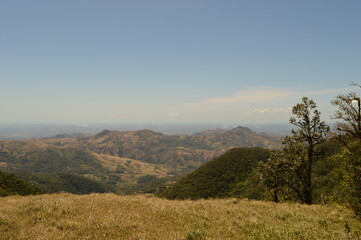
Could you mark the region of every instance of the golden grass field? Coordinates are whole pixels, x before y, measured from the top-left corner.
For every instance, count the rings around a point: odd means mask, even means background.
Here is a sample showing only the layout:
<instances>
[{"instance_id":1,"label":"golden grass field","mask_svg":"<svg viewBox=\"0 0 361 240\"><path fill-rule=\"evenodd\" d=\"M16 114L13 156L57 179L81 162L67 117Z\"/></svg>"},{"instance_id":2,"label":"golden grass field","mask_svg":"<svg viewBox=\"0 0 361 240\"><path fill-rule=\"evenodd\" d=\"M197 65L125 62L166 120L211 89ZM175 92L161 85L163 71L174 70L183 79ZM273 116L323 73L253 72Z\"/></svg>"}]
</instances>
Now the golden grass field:
<instances>
[{"instance_id":1,"label":"golden grass field","mask_svg":"<svg viewBox=\"0 0 361 240\"><path fill-rule=\"evenodd\" d=\"M112 194L75 195L63 194L42 195L22 197L16 196L0 198L0 239L128 239L182 239L186 240L205 239L328 239L361 239L361 222L357 220L351 211L341 206L329 205L324 206L318 205L310 206L292 203L277 204L270 202L234 199L206 200L190 201L166 200L147 195L123 196Z\"/></svg>"}]
</instances>

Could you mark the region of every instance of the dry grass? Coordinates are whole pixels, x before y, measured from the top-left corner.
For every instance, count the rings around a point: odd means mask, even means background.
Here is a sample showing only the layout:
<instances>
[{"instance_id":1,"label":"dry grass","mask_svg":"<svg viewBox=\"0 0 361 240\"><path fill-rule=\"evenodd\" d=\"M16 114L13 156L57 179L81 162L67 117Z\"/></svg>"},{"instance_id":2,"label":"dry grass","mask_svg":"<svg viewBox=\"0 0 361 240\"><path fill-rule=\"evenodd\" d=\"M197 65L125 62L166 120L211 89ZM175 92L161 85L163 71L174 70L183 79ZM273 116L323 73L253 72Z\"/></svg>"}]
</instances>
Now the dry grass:
<instances>
[{"instance_id":1,"label":"dry grass","mask_svg":"<svg viewBox=\"0 0 361 240\"><path fill-rule=\"evenodd\" d=\"M154 175L158 177L165 177L169 175L171 168L165 165L159 164L155 164L143 162L142 161L128 158L123 158L104 154L92 153L93 156L101 163L103 167L113 172L116 172L117 167L121 166L125 173L119 175L126 179L128 175L133 175L135 174L140 176L149 175Z\"/></svg>"},{"instance_id":2,"label":"dry grass","mask_svg":"<svg viewBox=\"0 0 361 240\"><path fill-rule=\"evenodd\" d=\"M231 199L221 200L173 201L160 199L152 196L141 195L135 196L120 196L112 194L73 195L69 194L54 194L25 197L15 196L0 199L0 239L183 239L187 240L208 239L361 239L361 224L348 209L338 206L308 206L296 204L276 204L268 202Z\"/></svg>"}]
</instances>

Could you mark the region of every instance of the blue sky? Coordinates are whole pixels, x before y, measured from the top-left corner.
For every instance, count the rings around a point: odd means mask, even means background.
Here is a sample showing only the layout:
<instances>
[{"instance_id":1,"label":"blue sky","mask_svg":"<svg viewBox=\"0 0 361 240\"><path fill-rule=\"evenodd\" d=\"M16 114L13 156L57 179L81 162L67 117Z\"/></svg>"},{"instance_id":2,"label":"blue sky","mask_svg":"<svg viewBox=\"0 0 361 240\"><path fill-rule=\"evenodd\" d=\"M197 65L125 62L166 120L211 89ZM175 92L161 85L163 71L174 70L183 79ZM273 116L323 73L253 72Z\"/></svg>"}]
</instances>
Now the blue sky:
<instances>
[{"instance_id":1,"label":"blue sky","mask_svg":"<svg viewBox=\"0 0 361 240\"><path fill-rule=\"evenodd\" d=\"M175 1L171 0L105 1L84 0L40 1L6 0L0 2L0 123L206 123L286 123L291 115L289 109L305 95L315 100L327 122L334 109L329 103L335 95L358 90L349 86L350 81L361 83L361 1L318 0L306 1L254 0L244 1L222 0Z\"/></svg>"}]
</instances>

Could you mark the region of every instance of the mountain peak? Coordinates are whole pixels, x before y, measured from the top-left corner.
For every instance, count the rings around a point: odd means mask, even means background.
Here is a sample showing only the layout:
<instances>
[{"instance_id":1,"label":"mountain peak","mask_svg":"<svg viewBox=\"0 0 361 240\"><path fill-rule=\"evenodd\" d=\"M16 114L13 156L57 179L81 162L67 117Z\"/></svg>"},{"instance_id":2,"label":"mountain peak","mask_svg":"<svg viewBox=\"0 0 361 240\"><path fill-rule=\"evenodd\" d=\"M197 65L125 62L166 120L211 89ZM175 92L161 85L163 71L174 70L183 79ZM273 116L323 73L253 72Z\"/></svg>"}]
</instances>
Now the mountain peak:
<instances>
[{"instance_id":1,"label":"mountain peak","mask_svg":"<svg viewBox=\"0 0 361 240\"><path fill-rule=\"evenodd\" d=\"M113 131L109 130L103 130L103 131L96 134L97 137L102 137L108 135Z\"/></svg>"},{"instance_id":2,"label":"mountain peak","mask_svg":"<svg viewBox=\"0 0 361 240\"><path fill-rule=\"evenodd\" d=\"M250 128L241 126L238 126L234 128L228 131L232 132L252 132L252 130Z\"/></svg>"}]
</instances>

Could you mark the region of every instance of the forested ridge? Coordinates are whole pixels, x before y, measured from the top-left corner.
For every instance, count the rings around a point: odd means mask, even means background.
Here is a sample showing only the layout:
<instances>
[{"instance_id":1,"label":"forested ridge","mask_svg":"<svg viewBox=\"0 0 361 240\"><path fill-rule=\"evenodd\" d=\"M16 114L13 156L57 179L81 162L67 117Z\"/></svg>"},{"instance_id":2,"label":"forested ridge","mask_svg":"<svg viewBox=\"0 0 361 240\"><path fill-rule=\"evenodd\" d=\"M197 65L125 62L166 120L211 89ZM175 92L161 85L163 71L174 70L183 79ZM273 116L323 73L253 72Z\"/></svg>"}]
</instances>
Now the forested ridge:
<instances>
[{"instance_id":1,"label":"forested ridge","mask_svg":"<svg viewBox=\"0 0 361 240\"><path fill-rule=\"evenodd\" d=\"M289 121L294 127L291 133L282 140L283 147L278 150L269 150L254 148L244 148L232 149L183 177L175 183L164 187L159 195L171 199L189 199L235 197L272 200L276 202L293 201L307 204L320 203L324 204L331 203L345 204L353 209L357 215L361 217L361 105L360 96L352 92L345 95L338 95L331 103L338 108L333 117L337 122L333 130L321 119L321 114L317 109L316 102L304 96L301 101L292 108L292 116ZM361 86L353 83L357 88Z\"/></svg>"}]
</instances>

